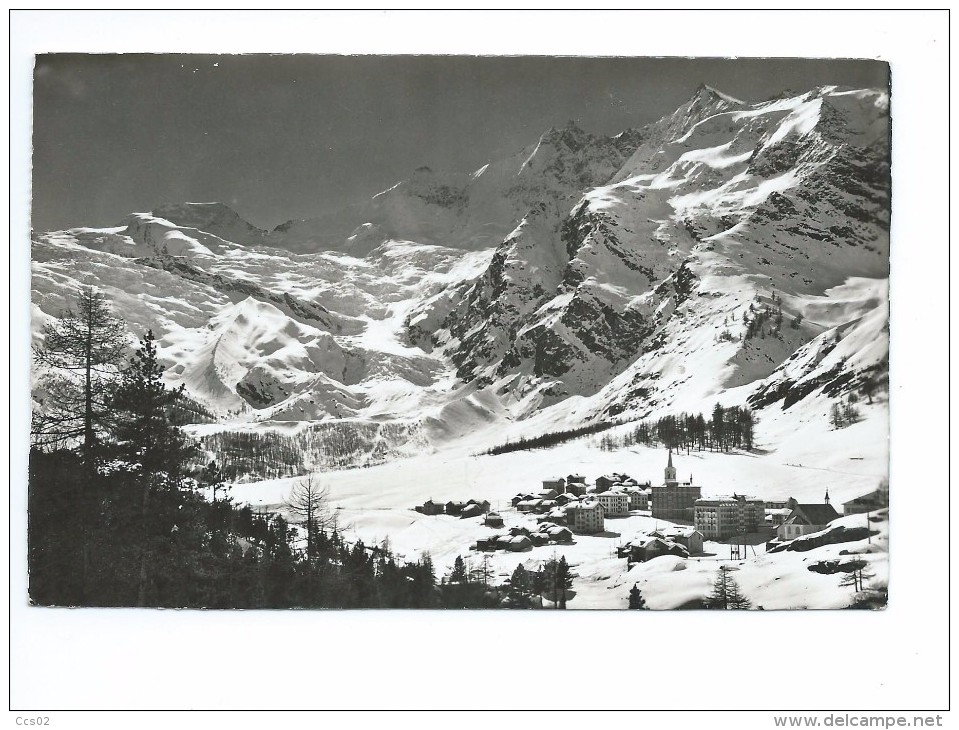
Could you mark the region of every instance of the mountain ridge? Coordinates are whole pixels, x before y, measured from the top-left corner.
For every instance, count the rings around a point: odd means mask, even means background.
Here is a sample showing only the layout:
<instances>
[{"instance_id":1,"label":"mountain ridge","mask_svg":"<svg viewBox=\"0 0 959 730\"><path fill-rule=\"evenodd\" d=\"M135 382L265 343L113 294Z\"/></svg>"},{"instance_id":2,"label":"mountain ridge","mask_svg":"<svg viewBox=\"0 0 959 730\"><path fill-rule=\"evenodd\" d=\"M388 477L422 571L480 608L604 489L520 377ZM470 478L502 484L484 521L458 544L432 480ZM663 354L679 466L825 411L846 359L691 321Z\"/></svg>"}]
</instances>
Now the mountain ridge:
<instances>
[{"instance_id":1,"label":"mountain ridge","mask_svg":"<svg viewBox=\"0 0 959 730\"><path fill-rule=\"evenodd\" d=\"M607 419L640 418L687 408L701 410L716 398L766 409L794 397L834 398L881 369L887 355L873 347L861 362L850 354L839 390L823 396L821 373L789 374L784 364L826 331L852 332L852 311L881 334L884 302L874 294L888 275L888 99L884 91L820 88L752 104L703 86L673 112L651 124L612 136L590 134L573 123L547 130L523 150L466 174L422 169L339 216L259 230L222 202L169 204L129 216L116 227L48 232L34 236L34 299L37 324L68 304L71 286L92 279L112 297L135 331L156 328L171 382L185 384L192 397L216 411L226 423L278 424L344 419L420 421L439 440L481 429L566 427ZM228 336L217 323L238 307L252 307L273 325L265 332L249 316L232 319ZM228 378L222 366L227 339L237 346ZM823 313L849 310L848 319L837 321Z\"/></svg>"}]
</instances>

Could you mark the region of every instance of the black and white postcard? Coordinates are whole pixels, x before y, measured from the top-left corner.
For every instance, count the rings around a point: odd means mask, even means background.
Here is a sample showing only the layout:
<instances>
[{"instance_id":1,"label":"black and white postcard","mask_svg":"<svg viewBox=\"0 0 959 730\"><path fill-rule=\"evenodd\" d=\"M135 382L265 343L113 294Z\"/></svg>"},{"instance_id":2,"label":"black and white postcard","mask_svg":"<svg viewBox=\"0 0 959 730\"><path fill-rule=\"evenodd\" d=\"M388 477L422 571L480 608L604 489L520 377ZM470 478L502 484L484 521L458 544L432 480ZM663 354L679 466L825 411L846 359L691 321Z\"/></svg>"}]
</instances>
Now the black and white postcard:
<instances>
[{"instance_id":1,"label":"black and white postcard","mask_svg":"<svg viewBox=\"0 0 959 730\"><path fill-rule=\"evenodd\" d=\"M29 589L35 605L210 608L787 609L882 608L888 593L890 81L887 63L854 60L265 55L41 55L35 58L32 237L32 416L29 497Z\"/></svg>"}]
</instances>

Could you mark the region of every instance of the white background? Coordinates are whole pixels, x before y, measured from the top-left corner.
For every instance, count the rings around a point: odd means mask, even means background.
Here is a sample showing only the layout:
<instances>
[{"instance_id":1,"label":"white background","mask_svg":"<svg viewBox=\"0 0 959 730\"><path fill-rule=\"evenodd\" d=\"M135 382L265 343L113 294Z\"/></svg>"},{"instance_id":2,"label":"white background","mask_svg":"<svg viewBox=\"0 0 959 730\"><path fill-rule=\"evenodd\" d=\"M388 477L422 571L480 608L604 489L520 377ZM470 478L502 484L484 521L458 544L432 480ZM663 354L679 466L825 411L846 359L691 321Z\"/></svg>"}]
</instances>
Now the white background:
<instances>
[{"instance_id":1,"label":"white background","mask_svg":"<svg viewBox=\"0 0 959 730\"><path fill-rule=\"evenodd\" d=\"M626 720L685 727L773 727L772 714L792 711L939 713L947 707L948 679L948 291L948 16L943 12L844 11L382 12L15 12L11 17L10 361L11 373L11 712L6 720L48 714L52 727L310 727L340 719L244 713L152 714L54 712L59 709L512 709L642 709L687 711ZM858 57L888 60L892 65L893 167L892 270L892 534L890 607L884 612L446 612L225 612L30 608L26 602L26 467L28 415L30 134L32 54L65 51L344 53ZM611 716L564 715L450 719L440 714L397 718L430 725L517 722L574 724L621 721Z\"/></svg>"}]
</instances>

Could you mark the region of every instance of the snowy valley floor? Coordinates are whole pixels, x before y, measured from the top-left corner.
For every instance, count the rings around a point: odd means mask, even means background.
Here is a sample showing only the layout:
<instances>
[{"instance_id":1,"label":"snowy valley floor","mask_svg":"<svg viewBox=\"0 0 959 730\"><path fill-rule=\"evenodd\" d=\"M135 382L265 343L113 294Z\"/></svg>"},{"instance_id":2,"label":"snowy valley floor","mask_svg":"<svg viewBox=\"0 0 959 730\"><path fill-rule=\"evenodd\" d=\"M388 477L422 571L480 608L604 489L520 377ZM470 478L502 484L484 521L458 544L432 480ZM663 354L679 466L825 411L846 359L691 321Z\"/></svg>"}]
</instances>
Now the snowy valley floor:
<instances>
[{"instance_id":1,"label":"snowy valley floor","mask_svg":"<svg viewBox=\"0 0 959 730\"><path fill-rule=\"evenodd\" d=\"M678 608L708 595L720 564L734 568L734 577L755 608L773 609L846 607L853 600L852 588L838 586L843 574L820 574L806 569L812 563L853 553L866 553L875 586L886 586L888 569L888 524L884 516L869 523L876 534L869 540L828 545L804 552L766 553L763 544L747 549L747 558L731 562L728 545L706 542L705 555L687 560L666 556L628 568L625 558L616 558L616 547L644 531L670 524L641 513L606 520L606 533L594 536L576 535L574 544L540 546L524 552L473 553L470 549L476 538L503 531L483 526L481 517L462 519L445 515L425 516L412 509L426 501L485 499L504 516L507 528L535 521L511 509L509 499L519 491L540 491L542 479L582 473L591 484L599 475L621 471L643 482L661 483L667 452L661 448L635 447L613 451L600 450L598 436L579 439L550 449L478 456L464 446L374 467L321 473L345 536L372 544L387 540L395 554L412 559L429 552L439 578L448 574L458 554L478 565L487 554L493 582L502 582L519 563L564 555L576 576L569 608L626 608L628 590L637 582L650 609ZM692 475L706 497L737 492L773 500L794 497L801 502L821 502L827 488L834 506L875 489L886 473L887 410L885 405L864 406L865 420L836 432L822 427L828 405L814 398L787 413L772 410L759 424L777 446L746 453L681 452L673 457L681 479ZM256 507L279 508L295 482L294 478L234 485L231 496ZM865 514L842 518L837 524L866 525Z\"/></svg>"}]
</instances>

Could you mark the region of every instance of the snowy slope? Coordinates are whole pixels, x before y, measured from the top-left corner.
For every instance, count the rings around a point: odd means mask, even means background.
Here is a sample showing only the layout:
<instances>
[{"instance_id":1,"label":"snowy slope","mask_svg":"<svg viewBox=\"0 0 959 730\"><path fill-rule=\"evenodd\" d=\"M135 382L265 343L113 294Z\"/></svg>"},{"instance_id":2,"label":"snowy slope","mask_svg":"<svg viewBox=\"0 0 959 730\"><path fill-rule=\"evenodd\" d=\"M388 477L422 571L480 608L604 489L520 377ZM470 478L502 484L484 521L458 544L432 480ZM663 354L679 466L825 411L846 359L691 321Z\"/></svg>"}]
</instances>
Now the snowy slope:
<instances>
[{"instance_id":1,"label":"snowy slope","mask_svg":"<svg viewBox=\"0 0 959 730\"><path fill-rule=\"evenodd\" d=\"M415 341L439 347L457 364L460 377L481 387L494 386L499 396L548 406L573 396L591 396L603 390L601 416L677 407L681 398L694 403L768 376L801 345L821 332L819 320L809 317L795 328L771 323L746 342L746 320L768 306L789 324L853 276L881 280L888 275L888 193L887 96L873 90L844 91L831 87L749 106L705 87L676 112L642 131L642 143L609 184L592 189L558 222L546 208L534 209L497 251L484 277L426 305L409 328Z\"/></svg>"},{"instance_id":2,"label":"snowy slope","mask_svg":"<svg viewBox=\"0 0 959 730\"><path fill-rule=\"evenodd\" d=\"M261 232L222 203L181 203L134 214L109 229L75 229L36 235L33 241L35 328L69 304L73 289L88 281L103 289L136 335L155 329L171 380L224 418L224 429L257 422L266 428L340 418L423 423L438 449L473 439L477 449L513 438L610 418L627 419L749 403L763 422L793 429L806 409L827 415L832 404L870 383L883 385L887 365L888 189L888 99L883 91L824 88L748 104L704 86L673 113L643 129L609 137L590 135L574 125L548 130L525 149L466 174L422 169L368 201L318 219Z\"/></svg>"}]
</instances>

